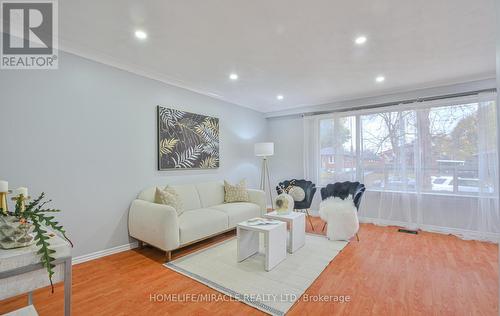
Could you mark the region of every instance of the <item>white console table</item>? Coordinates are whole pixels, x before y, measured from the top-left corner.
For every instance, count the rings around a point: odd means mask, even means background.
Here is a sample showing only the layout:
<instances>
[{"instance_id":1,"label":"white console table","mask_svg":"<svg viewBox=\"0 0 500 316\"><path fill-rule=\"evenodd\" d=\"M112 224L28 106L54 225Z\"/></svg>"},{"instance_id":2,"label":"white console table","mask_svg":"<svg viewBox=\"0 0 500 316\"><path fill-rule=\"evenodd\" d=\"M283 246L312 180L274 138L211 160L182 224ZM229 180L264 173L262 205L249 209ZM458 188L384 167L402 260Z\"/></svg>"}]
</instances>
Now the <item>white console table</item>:
<instances>
[{"instance_id":1,"label":"white console table","mask_svg":"<svg viewBox=\"0 0 500 316\"><path fill-rule=\"evenodd\" d=\"M0 301L24 293L28 293L28 305L32 305L32 292L36 289L50 285L47 271L40 261L40 255L35 254L39 248L34 244L27 247L6 250L0 249ZM56 252L52 254L55 259L55 265L53 278L53 283L64 282L64 316L71 316L71 273L72 269L71 258L71 248L67 241L56 235L49 240L52 249Z\"/></svg>"}]
</instances>

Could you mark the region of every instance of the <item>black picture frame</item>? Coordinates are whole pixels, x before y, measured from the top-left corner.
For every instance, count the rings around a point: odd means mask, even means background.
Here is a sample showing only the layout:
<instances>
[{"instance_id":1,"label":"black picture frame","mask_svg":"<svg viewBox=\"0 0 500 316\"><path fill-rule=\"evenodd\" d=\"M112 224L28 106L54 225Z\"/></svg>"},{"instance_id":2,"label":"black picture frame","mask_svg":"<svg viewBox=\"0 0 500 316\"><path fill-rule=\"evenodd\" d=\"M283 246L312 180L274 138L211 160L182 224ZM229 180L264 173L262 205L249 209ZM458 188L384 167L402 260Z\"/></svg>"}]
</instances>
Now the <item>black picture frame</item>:
<instances>
[{"instance_id":1,"label":"black picture frame","mask_svg":"<svg viewBox=\"0 0 500 316\"><path fill-rule=\"evenodd\" d=\"M194 169L216 169L220 166L219 143L219 119L215 117L199 114L189 112L161 106L157 106L157 151L158 171L171 170Z\"/></svg>"}]
</instances>

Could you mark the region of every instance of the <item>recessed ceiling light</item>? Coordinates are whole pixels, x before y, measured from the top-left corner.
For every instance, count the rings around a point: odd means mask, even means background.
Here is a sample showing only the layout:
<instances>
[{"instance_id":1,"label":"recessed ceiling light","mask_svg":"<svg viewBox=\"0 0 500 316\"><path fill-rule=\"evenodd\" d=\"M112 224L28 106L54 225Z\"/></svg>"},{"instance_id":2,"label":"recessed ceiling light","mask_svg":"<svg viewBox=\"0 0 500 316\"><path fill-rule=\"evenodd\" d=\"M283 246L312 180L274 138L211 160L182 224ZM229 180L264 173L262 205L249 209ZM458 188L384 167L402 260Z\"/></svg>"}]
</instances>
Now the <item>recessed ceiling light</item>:
<instances>
[{"instance_id":1,"label":"recessed ceiling light","mask_svg":"<svg viewBox=\"0 0 500 316\"><path fill-rule=\"evenodd\" d=\"M381 75L380 75L376 77L375 80L377 83L380 83L385 81L385 77Z\"/></svg>"},{"instance_id":2,"label":"recessed ceiling light","mask_svg":"<svg viewBox=\"0 0 500 316\"><path fill-rule=\"evenodd\" d=\"M137 30L136 32L135 30L135 36L139 39L143 40L147 38L147 33L145 33L145 32L141 30Z\"/></svg>"},{"instance_id":3,"label":"recessed ceiling light","mask_svg":"<svg viewBox=\"0 0 500 316\"><path fill-rule=\"evenodd\" d=\"M229 76L230 79L233 80L237 80L238 79L238 75L235 73L231 73Z\"/></svg>"},{"instance_id":4,"label":"recessed ceiling light","mask_svg":"<svg viewBox=\"0 0 500 316\"><path fill-rule=\"evenodd\" d=\"M360 45L364 44L367 40L366 36L360 36L356 38L355 41L356 44Z\"/></svg>"},{"instance_id":5,"label":"recessed ceiling light","mask_svg":"<svg viewBox=\"0 0 500 316\"><path fill-rule=\"evenodd\" d=\"M284 98L284 96L282 95L277 95L276 98L278 100L283 100Z\"/></svg>"}]
</instances>

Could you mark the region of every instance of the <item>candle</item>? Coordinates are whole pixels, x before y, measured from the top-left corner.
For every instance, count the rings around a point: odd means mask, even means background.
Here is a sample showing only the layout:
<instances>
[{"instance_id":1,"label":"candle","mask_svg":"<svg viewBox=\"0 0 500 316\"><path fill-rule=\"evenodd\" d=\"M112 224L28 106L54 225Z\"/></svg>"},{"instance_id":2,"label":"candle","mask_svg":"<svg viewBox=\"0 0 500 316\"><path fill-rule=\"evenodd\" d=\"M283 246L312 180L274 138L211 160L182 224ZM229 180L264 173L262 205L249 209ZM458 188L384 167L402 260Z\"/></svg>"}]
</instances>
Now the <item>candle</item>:
<instances>
[{"instance_id":1,"label":"candle","mask_svg":"<svg viewBox=\"0 0 500 316\"><path fill-rule=\"evenodd\" d=\"M6 181L0 180L0 192L4 192L2 193L8 192L8 182Z\"/></svg>"},{"instance_id":2,"label":"candle","mask_svg":"<svg viewBox=\"0 0 500 316\"><path fill-rule=\"evenodd\" d=\"M28 189L25 187L20 187L15 190L15 194L16 196L20 196L22 194L26 199L28 196Z\"/></svg>"}]
</instances>

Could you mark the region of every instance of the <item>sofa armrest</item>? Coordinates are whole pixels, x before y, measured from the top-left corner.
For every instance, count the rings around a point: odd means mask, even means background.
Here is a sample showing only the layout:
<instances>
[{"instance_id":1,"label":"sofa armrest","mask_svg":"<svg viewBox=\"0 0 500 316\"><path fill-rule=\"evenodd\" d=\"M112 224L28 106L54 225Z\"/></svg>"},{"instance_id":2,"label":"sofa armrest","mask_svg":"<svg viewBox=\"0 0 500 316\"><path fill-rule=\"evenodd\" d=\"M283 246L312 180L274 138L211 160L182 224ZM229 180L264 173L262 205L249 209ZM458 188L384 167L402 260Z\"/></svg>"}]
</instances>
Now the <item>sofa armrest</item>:
<instances>
[{"instance_id":1,"label":"sofa armrest","mask_svg":"<svg viewBox=\"0 0 500 316\"><path fill-rule=\"evenodd\" d=\"M261 215L267 214L267 210L265 193L263 190L251 189L247 189L248 193L250 202L257 204L260 207L261 211Z\"/></svg>"},{"instance_id":2,"label":"sofa armrest","mask_svg":"<svg viewBox=\"0 0 500 316\"><path fill-rule=\"evenodd\" d=\"M178 248L180 244L179 239L179 222L177 213L175 209L166 205L153 203L137 199L132 202L129 212L129 233L132 237L165 251L172 250Z\"/></svg>"}]
</instances>

